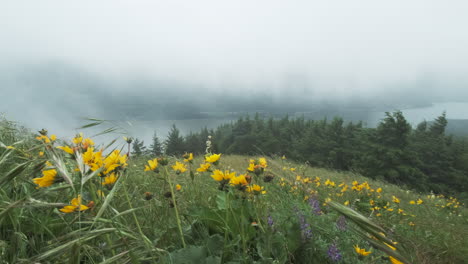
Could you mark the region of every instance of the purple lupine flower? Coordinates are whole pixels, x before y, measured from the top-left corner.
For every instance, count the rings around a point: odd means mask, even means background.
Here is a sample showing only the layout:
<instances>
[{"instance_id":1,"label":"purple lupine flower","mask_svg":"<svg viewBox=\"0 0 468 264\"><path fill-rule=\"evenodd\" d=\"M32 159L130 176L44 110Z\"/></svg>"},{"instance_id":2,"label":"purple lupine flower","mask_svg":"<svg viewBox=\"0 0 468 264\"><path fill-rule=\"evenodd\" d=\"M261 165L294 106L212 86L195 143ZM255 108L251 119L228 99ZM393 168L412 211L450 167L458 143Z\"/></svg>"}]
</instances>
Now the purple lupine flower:
<instances>
[{"instance_id":1,"label":"purple lupine flower","mask_svg":"<svg viewBox=\"0 0 468 264\"><path fill-rule=\"evenodd\" d=\"M312 238L312 230L309 223L307 223L306 219L304 214L300 213L299 214L299 219L301 232L303 240L306 241Z\"/></svg>"},{"instance_id":2,"label":"purple lupine flower","mask_svg":"<svg viewBox=\"0 0 468 264\"><path fill-rule=\"evenodd\" d=\"M336 223L336 226L339 230L344 231L347 229L347 225L346 218L345 216L341 215L338 219Z\"/></svg>"},{"instance_id":3,"label":"purple lupine flower","mask_svg":"<svg viewBox=\"0 0 468 264\"><path fill-rule=\"evenodd\" d=\"M312 211L315 215L321 215L322 213L320 206L320 202L316 199L312 197L308 200L310 207L311 205Z\"/></svg>"},{"instance_id":4,"label":"purple lupine flower","mask_svg":"<svg viewBox=\"0 0 468 264\"><path fill-rule=\"evenodd\" d=\"M271 215L268 215L268 217L267 222L270 227L272 227L274 223L274 221Z\"/></svg>"},{"instance_id":5,"label":"purple lupine flower","mask_svg":"<svg viewBox=\"0 0 468 264\"><path fill-rule=\"evenodd\" d=\"M335 262L341 260L342 256L339 251L335 242L329 246L327 253L331 260Z\"/></svg>"}]
</instances>

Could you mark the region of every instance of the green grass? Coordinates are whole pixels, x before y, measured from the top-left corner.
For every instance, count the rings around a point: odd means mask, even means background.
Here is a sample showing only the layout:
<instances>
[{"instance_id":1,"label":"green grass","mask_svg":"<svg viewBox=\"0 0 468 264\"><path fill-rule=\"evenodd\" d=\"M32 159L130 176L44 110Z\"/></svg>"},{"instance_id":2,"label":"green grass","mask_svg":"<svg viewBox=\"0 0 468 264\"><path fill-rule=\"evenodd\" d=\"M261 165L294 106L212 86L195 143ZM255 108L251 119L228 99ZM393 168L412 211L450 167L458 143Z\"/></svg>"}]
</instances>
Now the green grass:
<instances>
[{"instance_id":1,"label":"green grass","mask_svg":"<svg viewBox=\"0 0 468 264\"><path fill-rule=\"evenodd\" d=\"M327 253L332 244L336 245L342 257L340 263L389 263L388 254L393 255L410 263L465 263L468 255L468 210L452 199L413 192L394 185L365 178L360 175L315 168L279 158L267 158L268 166L263 174L257 176L251 173L253 183L263 186L267 193L256 195L230 187L219 191L220 184L213 179L210 172L195 172L204 157L196 156L186 172L177 175L170 167L176 160L183 161L181 157L170 157L168 166L159 165L159 173L144 171L147 160L154 157L131 157L126 168L117 170L118 180L113 185L101 186L102 178L86 170L81 172L73 170L81 160L55 148L66 143L43 144L17 131L6 133L0 135L0 263L30 263L35 261L43 263L333 263ZM251 157L223 154L216 168L235 171L239 174L245 174ZM58 172L58 182L47 188L38 188L31 180L40 176L47 159ZM58 211L80 194L88 210L66 214ZM373 252L367 257L358 256L354 249L354 244ZM342 214L346 214L346 230L340 230L336 224ZM370 189L352 190L353 182L368 183ZM384 241L397 242L395 251L384 245ZM274 175L272 182L263 182L264 175ZM317 201L319 209L311 207L310 201ZM419 199L424 201L420 205L408 203ZM334 187L324 185L328 180L335 183ZM345 192L341 192L343 183L349 186ZM394 203L393 195L399 199L401 203ZM104 193L104 198L97 194L98 189ZM371 210L374 206L381 207L379 211ZM181 190L174 189L177 184L181 184ZM45 152L44 156L38 156L39 151ZM380 186L382 193L375 192Z\"/></svg>"}]
</instances>

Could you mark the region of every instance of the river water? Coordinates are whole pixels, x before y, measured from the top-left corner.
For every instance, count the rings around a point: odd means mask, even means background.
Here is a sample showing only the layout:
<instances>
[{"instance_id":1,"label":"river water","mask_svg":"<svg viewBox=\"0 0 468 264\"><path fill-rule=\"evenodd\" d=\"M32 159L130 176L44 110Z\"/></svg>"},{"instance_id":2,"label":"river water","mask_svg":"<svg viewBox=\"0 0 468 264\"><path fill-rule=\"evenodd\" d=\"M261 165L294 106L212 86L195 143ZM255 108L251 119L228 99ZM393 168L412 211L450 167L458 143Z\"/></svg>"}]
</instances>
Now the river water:
<instances>
[{"instance_id":1,"label":"river water","mask_svg":"<svg viewBox=\"0 0 468 264\"><path fill-rule=\"evenodd\" d=\"M12 119L34 130L39 130L46 127L51 133L57 134L60 138L69 139L79 131L84 131L86 135L92 135L109 127L118 127L118 133L114 133L109 135L100 136L97 141L104 141L124 135L136 137L145 141L145 145L149 145L152 137L155 131L161 140L165 139L173 124L179 128L182 134L187 134L191 131L196 132L205 127L209 128L215 128L220 125L237 120L228 114L224 119L220 114L217 118L202 119L172 120L143 120L129 121L115 121L97 127L86 129L77 129L79 126L87 123L86 121L77 119L73 120L68 119L58 122L43 120L30 120L26 117L18 115ZM448 119L464 119L468 120L468 102L447 102L443 103L434 103L430 106L401 109L406 119L414 126L423 121L431 121L438 117L445 111ZM375 127L385 117L385 113L380 111L365 113L367 120L363 120L368 127ZM329 121L332 116L328 117ZM293 117L297 115L289 115Z\"/></svg>"}]
</instances>

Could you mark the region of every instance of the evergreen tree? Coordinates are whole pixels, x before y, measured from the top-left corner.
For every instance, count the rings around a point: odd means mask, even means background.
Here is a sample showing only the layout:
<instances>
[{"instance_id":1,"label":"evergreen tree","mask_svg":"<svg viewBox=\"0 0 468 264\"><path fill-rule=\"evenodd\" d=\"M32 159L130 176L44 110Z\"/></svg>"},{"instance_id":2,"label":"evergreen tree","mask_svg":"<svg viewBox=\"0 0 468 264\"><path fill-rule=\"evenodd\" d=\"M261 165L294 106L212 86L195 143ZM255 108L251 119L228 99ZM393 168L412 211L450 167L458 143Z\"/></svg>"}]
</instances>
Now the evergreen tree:
<instances>
[{"instance_id":1,"label":"evergreen tree","mask_svg":"<svg viewBox=\"0 0 468 264\"><path fill-rule=\"evenodd\" d=\"M133 146L132 144L133 149L132 154L136 156L140 156L146 153L146 147L144 145L144 141L141 141L137 138L133 141Z\"/></svg>"},{"instance_id":2,"label":"evergreen tree","mask_svg":"<svg viewBox=\"0 0 468 264\"><path fill-rule=\"evenodd\" d=\"M150 151L151 155L157 156L162 155L163 151L162 145L158 137L156 132L155 131L152 139L152 143L150 146Z\"/></svg>"},{"instance_id":3,"label":"evergreen tree","mask_svg":"<svg viewBox=\"0 0 468 264\"><path fill-rule=\"evenodd\" d=\"M171 129L165 142L165 151L166 155L181 155L186 151L185 148L184 139L180 134L180 132L174 124Z\"/></svg>"},{"instance_id":4,"label":"evergreen tree","mask_svg":"<svg viewBox=\"0 0 468 264\"><path fill-rule=\"evenodd\" d=\"M437 118L436 119L433 124L432 123L429 129L432 135L437 136L443 136L445 132L446 127L448 123L447 119L446 118L446 112L443 112L442 115Z\"/></svg>"},{"instance_id":5,"label":"evergreen tree","mask_svg":"<svg viewBox=\"0 0 468 264\"><path fill-rule=\"evenodd\" d=\"M186 136L185 141L185 147L186 147L185 151L188 152L196 154L204 153L204 143L198 135L194 133L190 132L189 135Z\"/></svg>"}]
</instances>

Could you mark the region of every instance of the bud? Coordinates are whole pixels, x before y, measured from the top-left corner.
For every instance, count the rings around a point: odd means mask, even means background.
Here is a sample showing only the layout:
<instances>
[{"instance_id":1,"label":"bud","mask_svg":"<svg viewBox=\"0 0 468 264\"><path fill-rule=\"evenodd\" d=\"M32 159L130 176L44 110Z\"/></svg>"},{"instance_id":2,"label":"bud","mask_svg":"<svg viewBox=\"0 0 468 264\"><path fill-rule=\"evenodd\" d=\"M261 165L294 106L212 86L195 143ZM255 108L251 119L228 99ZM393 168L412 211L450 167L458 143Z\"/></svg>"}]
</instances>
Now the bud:
<instances>
[{"instance_id":1,"label":"bud","mask_svg":"<svg viewBox=\"0 0 468 264\"><path fill-rule=\"evenodd\" d=\"M40 134L44 136L46 136L48 132L47 130L43 128L43 130L42 128L39 132L38 130L39 134Z\"/></svg>"},{"instance_id":2,"label":"bud","mask_svg":"<svg viewBox=\"0 0 468 264\"><path fill-rule=\"evenodd\" d=\"M169 162L167 158L165 157L161 157L159 158L158 159L158 163L162 166L164 166L168 164Z\"/></svg>"},{"instance_id":3,"label":"bud","mask_svg":"<svg viewBox=\"0 0 468 264\"><path fill-rule=\"evenodd\" d=\"M151 200L153 198L153 194L150 193L150 192L146 192L144 193L145 197L144 196L145 200Z\"/></svg>"}]
</instances>

